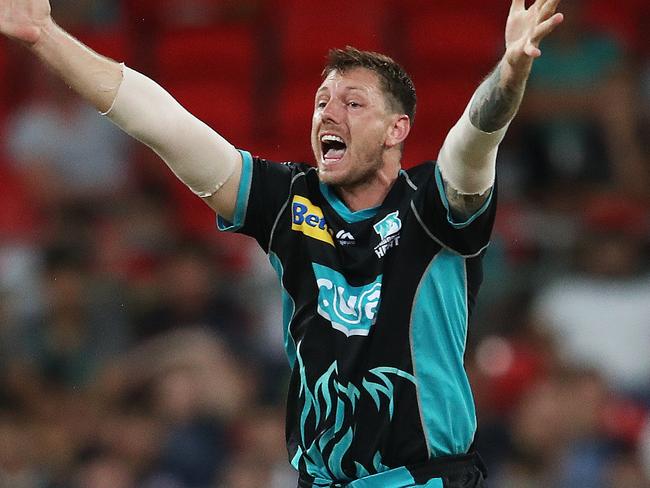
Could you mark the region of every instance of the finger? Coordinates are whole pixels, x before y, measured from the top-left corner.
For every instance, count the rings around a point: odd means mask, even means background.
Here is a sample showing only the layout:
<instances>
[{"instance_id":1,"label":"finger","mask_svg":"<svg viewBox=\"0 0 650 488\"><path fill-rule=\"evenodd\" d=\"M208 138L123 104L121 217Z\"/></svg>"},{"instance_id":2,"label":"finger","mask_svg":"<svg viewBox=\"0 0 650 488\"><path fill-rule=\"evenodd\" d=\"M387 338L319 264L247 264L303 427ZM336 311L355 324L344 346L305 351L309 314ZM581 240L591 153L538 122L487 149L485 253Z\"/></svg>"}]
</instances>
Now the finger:
<instances>
[{"instance_id":1,"label":"finger","mask_svg":"<svg viewBox=\"0 0 650 488\"><path fill-rule=\"evenodd\" d=\"M528 42L524 48L524 53L530 57L533 58L537 58L541 56L541 50L535 45L531 42Z\"/></svg>"},{"instance_id":2,"label":"finger","mask_svg":"<svg viewBox=\"0 0 650 488\"><path fill-rule=\"evenodd\" d=\"M540 11L549 0L535 0L535 2L531 5L530 9L534 9L535 10Z\"/></svg>"},{"instance_id":3,"label":"finger","mask_svg":"<svg viewBox=\"0 0 650 488\"><path fill-rule=\"evenodd\" d=\"M535 29L530 41L534 46L539 46L540 42L554 30L557 26L563 22L564 18L563 13L556 13L551 17L538 25Z\"/></svg>"},{"instance_id":4,"label":"finger","mask_svg":"<svg viewBox=\"0 0 650 488\"><path fill-rule=\"evenodd\" d=\"M513 0L511 5L510 12L525 10L525 0Z\"/></svg>"},{"instance_id":5,"label":"finger","mask_svg":"<svg viewBox=\"0 0 650 488\"><path fill-rule=\"evenodd\" d=\"M541 8L539 11L539 21L544 21L551 17L556 11L559 4L560 0L548 0Z\"/></svg>"}]
</instances>

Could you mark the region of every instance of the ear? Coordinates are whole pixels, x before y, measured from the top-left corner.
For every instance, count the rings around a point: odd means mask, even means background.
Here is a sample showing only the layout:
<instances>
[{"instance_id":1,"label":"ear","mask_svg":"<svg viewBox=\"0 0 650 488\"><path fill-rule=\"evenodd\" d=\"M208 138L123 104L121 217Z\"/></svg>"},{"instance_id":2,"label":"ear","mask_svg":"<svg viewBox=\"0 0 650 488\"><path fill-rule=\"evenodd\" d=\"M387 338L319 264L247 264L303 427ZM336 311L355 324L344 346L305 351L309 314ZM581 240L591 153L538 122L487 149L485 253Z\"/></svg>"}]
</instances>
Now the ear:
<instances>
[{"instance_id":1,"label":"ear","mask_svg":"<svg viewBox=\"0 0 650 488\"><path fill-rule=\"evenodd\" d=\"M396 115L393 120L391 125L389 126L387 136L385 142L385 147L390 148L400 145L405 140L409 133L411 128L411 123L409 117L404 114Z\"/></svg>"}]
</instances>

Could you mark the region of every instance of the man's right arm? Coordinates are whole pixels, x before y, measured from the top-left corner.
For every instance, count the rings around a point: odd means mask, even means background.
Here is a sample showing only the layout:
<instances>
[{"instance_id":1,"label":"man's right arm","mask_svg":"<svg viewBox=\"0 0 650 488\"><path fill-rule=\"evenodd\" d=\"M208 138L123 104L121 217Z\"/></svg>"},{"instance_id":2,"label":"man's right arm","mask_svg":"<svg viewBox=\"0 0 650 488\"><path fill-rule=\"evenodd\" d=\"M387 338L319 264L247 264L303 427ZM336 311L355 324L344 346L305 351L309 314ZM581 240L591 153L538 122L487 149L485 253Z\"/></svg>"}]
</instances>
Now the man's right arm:
<instances>
[{"instance_id":1,"label":"man's right arm","mask_svg":"<svg viewBox=\"0 0 650 488\"><path fill-rule=\"evenodd\" d=\"M211 207L226 219L231 218L234 212L241 171L242 160L239 152L223 138L180 106L171 95L150 79L108 58L101 56L79 42L54 23L50 15L49 0L19 0L0 4L0 32L27 45L39 58L70 87L129 134L146 144L162 157L175 174Z\"/></svg>"}]
</instances>

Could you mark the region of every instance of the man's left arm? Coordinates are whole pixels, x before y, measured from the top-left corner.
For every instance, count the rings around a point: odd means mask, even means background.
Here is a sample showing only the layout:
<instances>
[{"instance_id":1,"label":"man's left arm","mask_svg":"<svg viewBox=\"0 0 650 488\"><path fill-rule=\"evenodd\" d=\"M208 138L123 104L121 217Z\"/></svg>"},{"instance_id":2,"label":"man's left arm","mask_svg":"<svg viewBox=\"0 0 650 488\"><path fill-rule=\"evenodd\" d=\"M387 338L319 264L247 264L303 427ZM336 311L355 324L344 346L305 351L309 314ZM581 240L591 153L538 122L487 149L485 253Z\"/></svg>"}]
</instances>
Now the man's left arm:
<instances>
[{"instance_id":1,"label":"man's left arm","mask_svg":"<svg viewBox=\"0 0 650 488\"><path fill-rule=\"evenodd\" d=\"M466 110L457 123L450 131L439 154L438 163L451 209L456 216L463 218L471 216L484 204L494 183L497 149L521 103L534 59L541 55L539 43L563 21L563 15L555 12L561 0L536 0L529 8L525 7L526 0L513 0L507 22L505 35L506 52L494 71L487 77L475 92Z\"/></svg>"}]
</instances>

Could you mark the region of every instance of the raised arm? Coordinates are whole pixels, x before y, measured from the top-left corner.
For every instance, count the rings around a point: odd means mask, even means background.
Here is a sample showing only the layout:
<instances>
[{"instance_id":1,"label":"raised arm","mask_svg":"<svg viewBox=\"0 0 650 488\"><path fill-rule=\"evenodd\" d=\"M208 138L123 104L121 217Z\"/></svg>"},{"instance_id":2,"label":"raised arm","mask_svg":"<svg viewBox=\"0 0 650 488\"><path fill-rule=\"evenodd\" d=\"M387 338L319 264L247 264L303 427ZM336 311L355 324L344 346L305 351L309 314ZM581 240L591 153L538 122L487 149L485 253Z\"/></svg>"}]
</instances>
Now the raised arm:
<instances>
[{"instance_id":1,"label":"raised arm","mask_svg":"<svg viewBox=\"0 0 650 488\"><path fill-rule=\"evenodd\" d=\"M219 135L184 109L160 86L145 76L93 51L69 35L52 20L49 0L0 0L0 33L23 43L46 65L83 98L132 136L145 143L159 154L177 176L218 213L227 218L233 215L241 171L241 156L235 148Z\"/></svg>"},{"instance_id":2,"label":"raised arm","mask_svg":"<svg viewBox=\"0 0 650 488\"><path fill-rule=\"evenodd\" d=\"M489 191L494 184L497 149L521 103L534 59L541 55L539 43L563 21L563 15L555 12L561 0L537 0L527 9L525 0L513 0L506 26L506 52L494 71L479 86L462 117L449 133L441 150L438 161L445 185L445 190L452 209L460 216L468 216L478 210L488 197Z\"/></svg>"}]
</instances>

